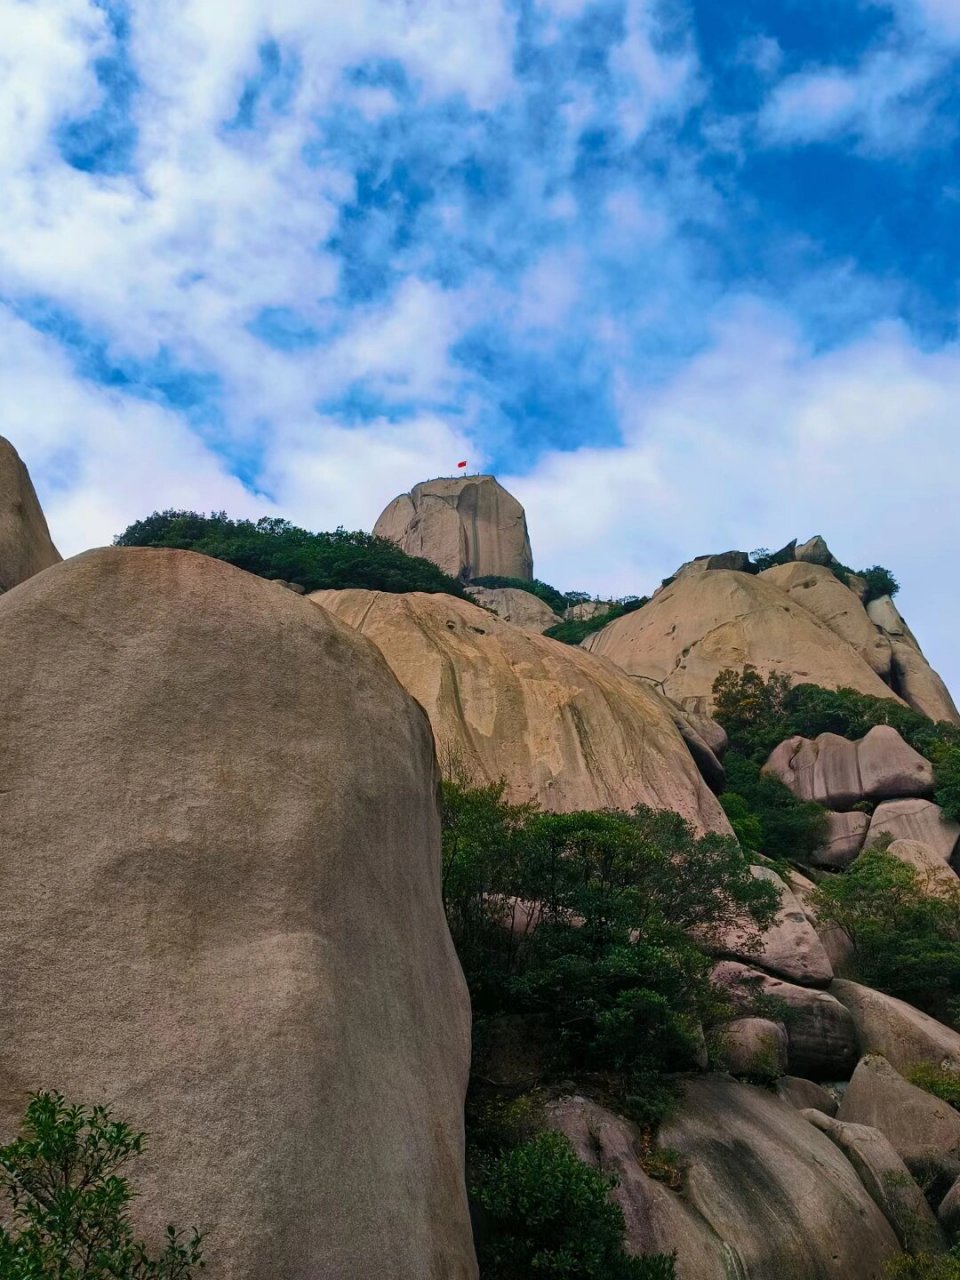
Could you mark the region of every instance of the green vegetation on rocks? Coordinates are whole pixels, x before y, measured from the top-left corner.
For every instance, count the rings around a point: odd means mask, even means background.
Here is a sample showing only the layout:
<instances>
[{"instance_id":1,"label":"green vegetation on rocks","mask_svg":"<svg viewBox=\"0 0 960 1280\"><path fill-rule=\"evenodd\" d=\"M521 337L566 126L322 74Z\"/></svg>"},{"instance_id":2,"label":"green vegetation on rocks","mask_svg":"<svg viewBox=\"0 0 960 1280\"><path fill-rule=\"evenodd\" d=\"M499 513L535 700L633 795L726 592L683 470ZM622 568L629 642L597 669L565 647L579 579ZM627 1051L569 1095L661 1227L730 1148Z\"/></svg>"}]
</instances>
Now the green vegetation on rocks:
<instances>
[{"instance_id":1,"label":"green vegetation on rocks","mask_svg":"<svg viewBox=\"0 0 960 1280\"><path fill-rule=\"evenodd\" d=\"M172 1226L167 1228L165 1248L154 1256L134 1234L128 1210L136 1194L122 1172L129 1161L145 1152L146 1135L113 1118L106 1108L71 1105L58 1093L38 1092L29 1101L20 1136L0 1150L0 1194L6 1202L0 1210L0 1276L5 1280L189 1280L195 1269L204 1267L199 1233L186 1238Z\"/></svg>"},{"instance_id":2,"label":"green vegetation on rocks","mask_svg":"<svg viewBox=\"0 0 960 1280\"><path fill-rule=\"evenodd\" d=\"M601 629L617 619L642 607L649 602L649 597L628 596L613 602L608 609L589 619L573 619L564 621L548 629L544 634L548 637L570 645L578 645L591 634Z\"/></svg>"},{"instance_id":3,"label":"green vegetation on rocks","mask_svg":"<svg viewBox=\"0 0 960 1280\"><path fill-rule=\"evenodd\" d=\"M231 520L224 511L205 516L184 510L166 510L131 525L115 539L115 545L126 547L154 547L190 550L219 559L265 578L299 584L305 591L356 588L398 593L417 591L466 597L462 585L426 559L409 556L388 540L361 532L349 532L339 527L335 532L311 533L281 519Z\"/></svg>"}]
</instances>

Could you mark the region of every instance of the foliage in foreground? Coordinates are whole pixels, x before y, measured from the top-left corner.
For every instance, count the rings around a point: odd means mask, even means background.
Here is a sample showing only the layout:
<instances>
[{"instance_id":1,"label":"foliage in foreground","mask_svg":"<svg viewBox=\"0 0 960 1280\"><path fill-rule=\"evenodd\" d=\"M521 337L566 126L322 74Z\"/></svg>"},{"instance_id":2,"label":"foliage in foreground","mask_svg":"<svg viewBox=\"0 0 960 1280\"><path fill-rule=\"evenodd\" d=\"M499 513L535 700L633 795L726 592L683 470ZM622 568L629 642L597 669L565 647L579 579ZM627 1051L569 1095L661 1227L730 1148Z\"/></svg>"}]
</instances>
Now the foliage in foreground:
<instances>
[{"instance_id":1,"label":"foliage in foreground","mask_svg":"<svg viewBox=\"0 0 960 1280\"><path fill-rule=\"evenodd\" d=\"M195 1268L202 1268L201 1238L196 1232L188 1239L169 1226L164 1250L154 1256L134 1234L128 1211L135 1194L121 1170L145 1149L146 1135L113 1118L106 1108L69 1105L59 1093L40 1092L30 1097L20 1137L0 1149L0 1190L7 1205L0 1215L7 1223L0 1227L0 1277L4 1280L153 1280L189 1280Z\"/></svg>"},{"instance_id":2,"label":"foliage in foreground","mask_svg":"<svg viewBox=\"0 0 960 1280\"><path fill-rule=\"evenodd\" d=\"M861 854L845 873L827 878L818 887L813 900L819 919L834 923L844 930L853 944L853 964L857 978L865 984L898 997L944 1022L955 1024L960 998L960 883L952 890L938 886L936 894L924 890L923 875L876 844Z\"/></svg>"},{"instance_id":3,"label":"foliage in foreground","mask_svg":"<svg viewBox=\"0 0 960 1280\"><path fill-rule=\"evenodd\" d=\"M955 1247L946 1254L901 1255L888 1263L885 1273L887 1280L960 1280L960 1251Z\"/></svg>"},{"instance_id":4,"label":"foliage in foreground","mask_svg":"<svg viewBox=\"0 0 960 1280\"><path fill-rule=\"evenodd\" d=\"M475 1197L487 1217L478 1239L481 1271L490 1280L529 1280L533 1276L549 1277L553 1280L675 1280L673 1259L663 1254L631 1259L622 1248L625 1226L622 1210L608 1195L614 1183L579 1159L563 1135L544 1132L484 1164L474 1187Z\"/></svg>"},{"instance_id":5,"label":"foliage in foreground","mask_svg":"<svg viewBox=\"0 0 960 1280\"><path fill-rule=\"evenodd\" d=\"M184 510L166 510L133 524L115 539L115 545L129 547L147 546L191 550L229 563L262 577L295 583L307 590L359 588L396 593L419 591L466 597L462 585L426 559L409 556L389 540L361 532L349 532L339 527L335 532L311 533L280 519L266 518L255 521L229 519L224 511L207 516Z\"/></svg>"}]
</instances>

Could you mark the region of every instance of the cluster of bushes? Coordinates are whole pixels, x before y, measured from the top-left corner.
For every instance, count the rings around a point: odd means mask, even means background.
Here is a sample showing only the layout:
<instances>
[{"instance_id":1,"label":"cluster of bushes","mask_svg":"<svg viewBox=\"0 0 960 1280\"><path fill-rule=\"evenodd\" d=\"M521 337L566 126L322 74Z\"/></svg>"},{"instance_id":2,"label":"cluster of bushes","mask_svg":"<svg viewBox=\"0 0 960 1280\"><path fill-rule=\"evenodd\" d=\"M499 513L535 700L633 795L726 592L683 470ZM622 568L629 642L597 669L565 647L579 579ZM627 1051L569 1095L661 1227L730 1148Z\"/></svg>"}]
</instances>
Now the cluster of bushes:
<instances>
[{"instance_id":1,"label":"cluster of bushes","mask_svg":"<svg viewBox=\"0 0 960 1280\"><path fill-rule=\"evenodd\" d=\"M420 591L466 597L462 585L426 559L409 556L389 540L361 532L349 532L339 527L335 532L311 533L281 519L231 520L223 511L206 516L190 511L166 510L131 525L114 540L115 545L129 547L155 547L191 550L219 559L263 577L298 584L306 590L361 588L397 593Z\"/></svg>"},{"instance_id":2,"label":"cluster of bushes","mask_svg":"<svg viewBox=\"0 0 960 1280\"><path fill-rule=\"evenodd\" d=\"M900 591L900 584L890 570L879 565L856 571L834 559L828 567L837 579L846 586L850 585L851 578L858 577L864 581L866 588L863 604L867 604L876 599L886 596L894 597ZM750 553L750 559L755 571L759 573L778 565L795 562L792 546L773 553L766 548L759 548Z\"/></svg>"},{"instance_id":3,"label":"cluster of bushes","mask_svg":"<svg viewBox=\"0 0 960 1280\"><path fill-rule=\"evenodd\" d=\"M737 922L760 932L774 919L779 903L775 887L750 875L748 856L730 836L697 836L679 815L648 810L551 814L505 801L504 783L477 787L462 777L443 783L443 892L448 918L471 992L474 1007L475 1059L467 1112L469 1157L474 1199L487 1211L480 1249L487 1280L542 1273L558 1277L669 1276L668 1259L644 1262L661 1270L617 1270L621 1263L583 1263L578 1248L596 1259L607 1258L613 1233L622 1236L622 1222L596 1212L599 1176L574 1170L557 1139L539 1134L537 1099L574 1086L612 1104L642 1127L655 1126L674 1100L669 1074L697 1067L705 1031L728 1013L709 980L710 961L703 947Z\"/></svg>"},{"instance_id":4,"label":"cluster of bushes","mask_svg":"<svg viewBox=\"0 0 960 1280\"><path fill-rule=\"evenodd\" d=\"M641 608L650 601L648 596L627 596L610 603L609 608L589 619L573 620L566 620L548 629L544 635L570 645L579 645L589 635L601 629L618 618Z\"/></svg>"}]
</instances>

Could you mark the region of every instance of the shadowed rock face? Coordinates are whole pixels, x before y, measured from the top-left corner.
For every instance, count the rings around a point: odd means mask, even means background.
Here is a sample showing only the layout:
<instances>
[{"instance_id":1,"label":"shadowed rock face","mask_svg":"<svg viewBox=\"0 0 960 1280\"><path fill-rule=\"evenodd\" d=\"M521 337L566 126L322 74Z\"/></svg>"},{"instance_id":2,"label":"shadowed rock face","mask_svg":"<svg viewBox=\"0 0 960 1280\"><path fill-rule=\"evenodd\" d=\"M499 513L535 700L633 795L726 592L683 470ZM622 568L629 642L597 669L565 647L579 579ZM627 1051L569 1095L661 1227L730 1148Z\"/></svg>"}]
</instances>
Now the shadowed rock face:
<instances>
[{"instance_id":1,"label":"shadowed rock face","mask_svg":"<svg viewBox=\"0 0 960 1280\"><path fill-rule=\"evenodd\" d=\"M507 780L509 797L520 802L533 798L550 811L633 807L638 803L679 812L700 830L730 831L718 802L704 782L673 720L674 710L646 686L582 650L522 630L465 601L439 594L410 593L405 595L349 590L317 592L309 598L337 614L378 646L402 684L427 710L442 755L455 755L473 777L487 781Z\"/></svg>"},{"instance_id":2,"label":"shadowed rock face","mask_svg":"<svg viewBox=\"0 0 960 1280\"><path fill-rule=\"evenodd\" d=\"M53 544L28 471L13 446L0 436L0 591L6 591L60 561L61 557Z\"/></svg>"},{"instance_id":3,"label":"shadowed rock face","mask_svg":"<svg viewBox=\"0 0 960 1280\"><path fill-rule=\"evenodd\" d=\"M476 1274L463 1180L462 1104L469 1058L470 1008L441 905L437 772L429 724L371 644L312 603L214 559L179 551L110 548L67 561L0 598L0 777L0 972L3 976L0 1048L0 1134L14 1132L29 1089L58 1088L73 1100L111 1103L119 1115L154 1135L135 1217L151 1237L168 1221L209 1227L208 1255L223 1280L309 1280L373 1276L397 1280L473 1280Z\"/></svg>"},{"instance_id":4,"label":"shadowed rock face","mask_svg":"<svg viewBox=\"0 0 960 1280\"><path fill-rule=\"evenodd\" d=\"M533 560L523 507L491 475L465 478L444 478L423 482L391 502L374 525L374 533L396 543L409 554L429 559L450 575L464 580L493 575L529 580L533 578Z\"/></svg>"}]
</instances>

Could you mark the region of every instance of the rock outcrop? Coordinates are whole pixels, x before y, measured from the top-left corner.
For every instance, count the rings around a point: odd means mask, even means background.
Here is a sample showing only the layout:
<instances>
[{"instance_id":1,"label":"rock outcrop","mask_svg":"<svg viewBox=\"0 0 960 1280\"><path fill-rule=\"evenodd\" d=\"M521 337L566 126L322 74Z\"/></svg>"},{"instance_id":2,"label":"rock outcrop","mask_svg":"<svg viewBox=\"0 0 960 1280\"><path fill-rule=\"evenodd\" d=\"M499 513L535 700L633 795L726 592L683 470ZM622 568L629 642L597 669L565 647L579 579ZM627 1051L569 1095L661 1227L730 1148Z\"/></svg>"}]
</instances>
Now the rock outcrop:
<instances>
[{"instance_id":1,"label":"rock outcrop","mask_svg":"<svg viewBox=\"0 0 960 1280\"><path fill-rule=\"evenodd\" d=\"M502 576L528 580L533 578L533 560L524 511L519 502L490 475L455 478L442 478L419 483L408 493L394 499L377 520L373 532L394 542L410 555L427 558L451 576L466 580L479 577Z\"/></svg>"},{"instance_id":2,"label":"rock outcrop","mask_svg":"<svg viewBox=\"0 0 960 1280\"><path fill-rule=\"evenodd\" d=\"M895 840L910 840L924 844L946 863L952 858L960 845L960 824L946 819L942 809L934 803L921 799L884 802L877 806L873 814L864 847L869 847L882 836L890 836Z\"/></svg>"},{"instance_id":3,"label":"rock outcrop","mask_svg":"<svg viewBox=\"0 0 960 1280\"><path fill-rule=\"evenodd\" d=\"M800 799L813 800L832 810L846 810L860 802L924 796L934 791L933 765L904 741L896 729L886 725L877 725L858 741L851 741L832 733L825 733L812 740L797 736L785 740L773 752L764 766L764 772L776 776Z\"/></svg>"},{"instance_id":4,"label":"rock outcrop","mask_svg":"<svg viewBox=\"0 0 960 1280\"><path fill-rule=\"evenodd\" d=\"M467 588L467 592L477 604L492 611L504 620L526 630L541 634L561 621L560 617L542 600L527 591L517 588L489 588L473 586Z\"/></svg>"},{"instance_id":5,"label":"rock outcrop","mask_svg":"<svg viewBox=\"0 0 960 1280\"><path fill-rule=\"evenodd\" d=\"M721 1062L732 1075L759 1080L772 1079L784 1075L788 1065L788 1041L786 1028L782 1024L763 1017L742 1017L732 1021L723 1028L720 1050Z\"/></svg>"},{"instance_id":6,"label":"rock outcrop","mask_svg":"<svg viewBox=\"0 0 960 1280\"><path fill-rule=\"evenodd\" d=\"M901 1074L920 1064L943 1066L960 1073L960 1035L912 1006L901 1000L848 980L837 979L831 984L830 991L851 1013L862 1053L882 1055Z\"/></svg>"},{"instance_id":7,"label":"rock outcrop","mask_svg":"<svg viewBox=\"0 0 960 1280\"><path fill-rule=\"evenodd\" d=\"M5 438L0 437L0 592L7 591L62 560L50 537L49 531L28 471L15 449Z\"/></svg>"},{"instance_id":8,"label":"rock outcrop","mask_svg":"<svg viewBox=\"0 0 960 1280\"><path fill-rule=\"evenodd\" d=\"M725 668L741 669L751 663L765 676L774 671L789 675L795 683L814 683L830 689L848 687L876 697L896 697L865 659L821 620L763 577L729 570L681 575L644 607L614 621L585 640L584 647L615 662L630 674L661 684L666 694L688 709L710 712L714 679Z\"/></svg>"},{"instance_id":9,"label":"rock outcrop","mask_svg":"<svg viewBox=\"0 0 960 1280\"><path fill-rule=\"evenodd\" d=\"M870 817L864 812L850 811L852 812L827 812L827 841L809 857L812 865L834 869L841 869L849 865L858 855L863 847L870 824Z\"/></svg>"},{"instance_id":10,"label":"rock outcrop","mask_svg":"<svg viewBox=\"0 0 960 1280\"><path fill-rule=\"evenodd\" d=\"M761 968L778 977L803 986L826 987L833 978L833 969L822 942L794 893L773 870L765 866L756 866L751 869L756 877L766 879L775 884L781 896L780 910L772 925L763 935L758 946L753 946L740 932L732 931L715 949L718 954Z\"/></svg>"},{"instance_id":11,"label":"rock outcrop","mask_svg":"<svg viewBox=\"0 0 960 1280\"><path fill-rule=\"evenodd\" d=\"M560 811L611 807L629 809L639 803L679 812L700 830L730 831L723 811L701 777L673 721L671 709L653 691L592 654L521 630L468 603L450 596L413 593L402 595L353 590L317 592L309 599L335 613L378 646L402 684L427 709L442 756L463 766L471 777L485 781L507 780L509 797L520 802L534 798L546 809Z\"/></svg>"},{"instance_id":12,"label":"rock outcrop","mask_svg":"<svg viewBox=\"0 0 960 1280\"><path fill-rule=\"evenodd\" d=\"M954 701L941 678L930 666L922 652L918 642L890 597L884 596L867 604L867 612L870 619L890 641L893 660L893 683L904 699L916 710L936 721L945 720L955 724L960 723L960 715Z\"/></svg>"},{"instance_id":13,"label":"rock outcrop","mask_svg":"<svg viewBox=\"0 0 960 1280\"><path fill-rule=\"evenodd\" d=\"M661 1127L659 1142L680 1154L686 1169L684 1199L728 1247L731 1265L726 1275L759 1280L821 1280L828 1276L881 1280L886 1262L898 1252L897 1238L843 1153L794 1108L766 1090L709 1075L688 1082L678 1112ZM700 1280L696 1270L690 1271L691 1280Z\"/></svg>"},{"instance_id":14,"label":"rock outcrop","mask_svg":"<svg viewBox=\"0 0 960 1280\"><path fill-rule=\"evenodd\" d=\"M371 644L316 605L217 560L181 551L108 548L62 563L0 598L0 771L5 789L0 814L0 1133L14 1134L29 1090L52 1087L86 1103L106 1102L153 1139L134 1210L138 1227L153 1240L168 1220L209 1227L208 1252L224 1280L316 1280L317 1276L473 1280L476 1270L464 1185L462 1108L470 1051L470 1007L441 904L437 771L429 723Z\"/></svg>"},{"instance_id":15,"label":"rock outcrop","mask_svg":"<svg viewBox=\"0 0 960 1280\"><path fill-rule=\"evenodd\" d=\"M777 1096L786 1101L800 1111L817 1110L830 1117L835 1116L838 1106L837 1099L823 1086L801 1077L785 1076L776 1081L775 1089Z\"/></svg>"},{"instance_id":16,"label":"rock outcrop","mask_svg":"<svg viewBox=\"0 0 960 1280\"><path fill-rule=\"evenodd\" d=\"M921 892L935 897L960 896L960 879L949 863L945 862L939 853L919 841L905 840L898 840L891 843L887 852L916 871Z\"/></svg>"}]
</instances>

